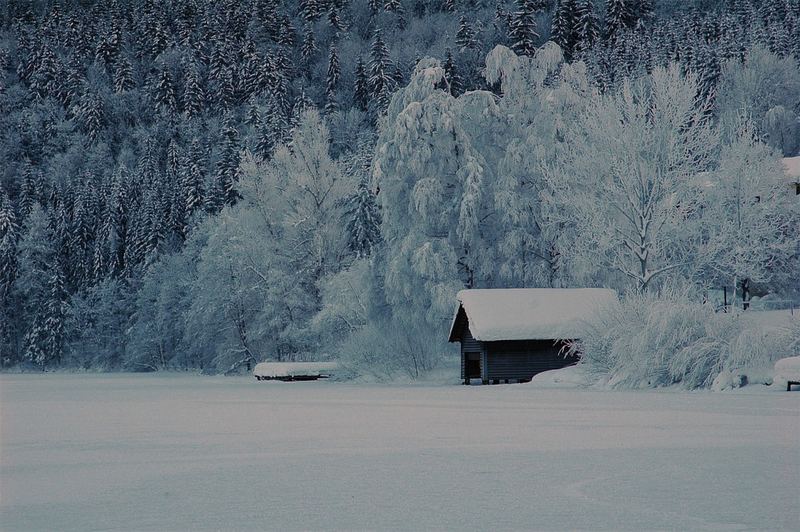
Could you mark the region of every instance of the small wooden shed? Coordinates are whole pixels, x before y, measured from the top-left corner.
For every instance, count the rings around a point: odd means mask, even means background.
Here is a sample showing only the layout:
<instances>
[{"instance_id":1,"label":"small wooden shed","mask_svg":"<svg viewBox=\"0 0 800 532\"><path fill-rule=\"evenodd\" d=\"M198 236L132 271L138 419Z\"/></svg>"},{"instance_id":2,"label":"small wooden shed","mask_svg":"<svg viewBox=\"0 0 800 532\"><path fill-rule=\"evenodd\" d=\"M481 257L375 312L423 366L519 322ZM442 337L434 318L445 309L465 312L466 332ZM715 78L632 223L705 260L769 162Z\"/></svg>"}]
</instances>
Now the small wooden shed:
<instances>
[{"instance_id":1,"label":"small wooden shed","mask_svg":"<svg viewBox=\"0 0 800 532\"><path fill-rule=\"evenodd\" d=\"M579 359L563 355L562 348L566 342L583 338L587 321L605 308L618 302L617 292L607 289L582 288L578 289L477 289L460 291L457 296L458 304L450 331L449 341L461 343L461 377L467 385L471 379L481 379L483 384L506 382L527 382L537 373L574 364Z\"/></svg>"}]
</instances>

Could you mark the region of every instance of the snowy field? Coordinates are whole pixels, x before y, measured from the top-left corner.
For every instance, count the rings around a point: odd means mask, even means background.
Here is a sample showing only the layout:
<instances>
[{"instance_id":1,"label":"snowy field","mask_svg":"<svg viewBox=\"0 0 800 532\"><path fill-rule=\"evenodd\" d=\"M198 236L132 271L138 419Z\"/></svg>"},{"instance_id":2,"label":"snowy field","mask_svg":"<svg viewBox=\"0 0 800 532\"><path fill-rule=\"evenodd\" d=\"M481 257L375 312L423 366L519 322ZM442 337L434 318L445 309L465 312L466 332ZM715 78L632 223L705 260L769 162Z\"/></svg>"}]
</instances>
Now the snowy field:
<instances>
[{"instance_id":1,"label":"snowy field","mask_svg":"<svg viewBox=\"0 0 800 532\"><path fill-rule=\"evenodd\" d=\"M254 379L163 375L4 375L0 377L1 420L0 447L0 530L14 530L465 529L795 529L800 526L800 392L780 393L764 388L728 393L574 391L517 386L374 386L324 382L294 383L258 382Z\"/></svg>"}]
</instances>

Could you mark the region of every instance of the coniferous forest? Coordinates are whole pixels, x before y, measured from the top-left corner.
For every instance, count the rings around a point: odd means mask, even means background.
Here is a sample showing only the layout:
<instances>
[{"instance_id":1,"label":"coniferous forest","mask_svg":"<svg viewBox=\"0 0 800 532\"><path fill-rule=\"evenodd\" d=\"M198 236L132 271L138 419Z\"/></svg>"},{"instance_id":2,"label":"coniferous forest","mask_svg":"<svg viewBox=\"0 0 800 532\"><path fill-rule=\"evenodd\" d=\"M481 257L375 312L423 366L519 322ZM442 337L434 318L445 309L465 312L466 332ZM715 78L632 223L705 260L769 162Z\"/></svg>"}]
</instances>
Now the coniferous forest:
<instances>
[{"instance_id":1,"label":"coniferous forest","mask_svg":"<svg viewBox=\"0 0 800 532\"><path fill-rule=\"evenodd\" d=\"M800 155L800 0L241 0L7 0L0 10L0 351L3 368L153 371L167 369L237 372L259 361L341 358L365 374L418 376L436 365L444 352L456 293L460 288L605 286L641 298L672 297L698 303L723 286L740 305L753 295L796 298L800 268L800 212L779 160Z\"/></svg>"}]
</instances>

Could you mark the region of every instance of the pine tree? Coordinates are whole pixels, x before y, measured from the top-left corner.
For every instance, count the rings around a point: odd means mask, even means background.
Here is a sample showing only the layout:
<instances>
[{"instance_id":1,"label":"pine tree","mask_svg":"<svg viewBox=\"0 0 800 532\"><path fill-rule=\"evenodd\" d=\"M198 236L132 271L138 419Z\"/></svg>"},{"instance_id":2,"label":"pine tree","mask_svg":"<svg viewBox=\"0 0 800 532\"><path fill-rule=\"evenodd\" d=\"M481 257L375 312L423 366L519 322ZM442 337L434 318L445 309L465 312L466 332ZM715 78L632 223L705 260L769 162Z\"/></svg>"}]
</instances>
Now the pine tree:
<instances>
[{"instance_id":1,"label":"pine tree","mask_svg":"<svg viewBox=\"0 0 800 532\"><path fill-rule=\"evenodd\" d=\"M443 65L445 76L449 86L450 95L457 96L463 91L463 82L458 72L450 49L448 48L446 51L445 61Z\"/></svg>"},{"instance_id":2,"label":"pine tree","mask_svg":"<svg viewBox=\"0 0 800 532\"><path fill-rule=\"evenodd\" d=\"M525 55L532 56L536 49L536 41L539 36L537 32L537 25L535 13L536 9L534 0L517 0L517 10L512 14L509 31L513 50L521 55Z\"/></svg>"},{"instance_id":3,"label":"pine tree","mask_svg":"<svg viewBox=\"0 0 800 532\"><path fill-rule=\"evenodd\" d=\"M306 26L304 36L303 42L301 46L301 56L304 60L308 62L314 53L317 49L315 41L314 33L313 29L310 25Z\"/></svg>"},{"instance_id":4,"label":"pine tree","mask_svg":"<svg viewBox=\"0 0 800 532\"><path fill-rule=\"evenodd\" d=\"M178 105L176 95L175 87L169 69L164 65L160 70L154 88L154 98L159 110L170 116L176 114Z\"/></svg>"},{"instance_id":5,"label":"pine tree","mask_svg":"<svg viewBox=\"0 0 800 532\"><path fill-rule=\"evenodd\" d=\"M368 85L370 94L376 105L376 111L381 112L387 108L390 100L391 94L396 85L394 73L395 69L394 65L389 56L388 48L382 38L380 31L376 30L374 38L371 46Z\"/></svg>"},{"instance_id":6,"label":"pine tree","mask_svg":"<svg viewBox=\"0 0 800 532\"><path fill-rule=\"evenodd\" d=\"M384 11L393 13L402 12L403 8L400 0L384 0Z\"/></svg>"},{"instance_id":7,"label":"pine tree","mask_svg":"<svg viewBox=\"0 0 800 532\"><path fill-rule=\"evenodd\" d=\"M239 134L235 126L233 115L228 115L225 120L222 130L222 146L217 166L215 181L216 186L222 188L214 191L217 193L221 192L223 203L227 205L233 205L236 201L238 197L238 193L235 188L238 181L238 171L240 156Z\"/></svg>"},{"instance_id":8,"label":"pine tree","mask_svg":"<svg viewBox=\"0 0 800 532\"><path fill-rule=\"evenodd\" d=\"M574 39L574 51L586 51L599 39L599 22L594 7L593 0L575 0Z\"/></svg>"},{"instance_id":9,"label":"pine tree","mask_svg":"<svg viewBox=\"0 0 800 532\"><path fill-rule=\"evenodd\" d=\"M108 214L111 228L108 232L108 250L111 260L110 271L116 277L121 277L127 269L125 258L129 253L127 249L130 223L129 216L129 210L130 206L128 201L127 186L128 172L124 166L120 166L114 175L111 187Z\"/></svg>"},{"instance_id":10,"label":"pine tree","mask_svg":"<svg viewBox=\"0 0 800 532\"><path fill-rule=\"evenodd\" d=\"M362 111L366 111L368 107L369 97L369 79L362 58L359 56L356 63L354 78L354 106Z\"/></svg>"},{"instance_id":11,"label":"pine tree","mask_svg":"<svg viewBox=\"0 0 800 532\"><path fill-rule=\"evenodd\" d=\"M567 58L570 58L575 47L576 41L575 35L576 21L576 0L558 0L552 21L551 34L551 39L562 48Z\"/></svg>"},{"instance_id":12,"label":"pine tree","mask_svg":"<svg viewBox=\"0 0 800 532\"><path fill-rule=\"evenodd\" d=\"M293 47L295 43L296 37L295 35L296 31L289 17L284 15L281 19L279 32L278 43L283 46L289 48Z\"/></svg>"},{"instance_id":13,"label":"pine tree","mask_svg":"<svg viewBox=\"0 0 800 532\"><path fill-rule=\"evenodd\" d=\"M624 30L633 27L636 19L636 15L632 6L632 0L607 0L605 21L606 31L605 35L609 39L615 38Z\"/></svg>"},{"instance_id":14,"label":"pine tree","mask_svg":"<svg viewBox=\"0 0 800 532\"><path fill-rule=\"evenodd\" d=\"M329 62L326 81L325 104L325 109L326 113L330 113L336 110L337 106L335 95L340 76L340 68L337 49L332 42L330 49L329 56Z\"/></svg>"},{"instance_id":15,"label":"pine tree","mask_svg":"<svg viewBox=\"0 0 800 532\"><path fill-rule=\"evenodd\" d=\"M402 30L406 27L405 12L401 0L384 0L384 10L388 13L394 14L396 21L397 27Z\"/></svg>"},{"instance_id":16,"label":"pine tree","mask_svg":"<svg viewBox=\"0 0 800 532\"><path fill-rule=\"evenodd\" d=\"M340 18L339 9L332 7L328 13L328 22L331 27L338 32L345 30L345 26Z\"/></svg>"},{"instance_id":17,"label":"pine tree","mask_svg":"<svg viewBox=\"0 0 800 532\"><path fill-rule=\"evenodd\" d=\"M37 362L43 365L51 363L59 364L62 358L64 339L64 333L67 310L67 296L64 286L64 279L62 268L57 264L53 264L50 269L49 288L49 296L45 309L43 324L44 324L43 351L45 359Z\"/></svg>"},{"instance_id":18,"label":"pine tree","mask_svg":"<svg viewBox=\"0 0 800 532\"><path fill-rule=\"evenodd\" d=\"M20 216L24 219L31 211L35 203L40 201L39 187L37 181L37 175L30 160L26 158L22 166L22 176L19 197L19 202Z\"/></svg>"},{"instance_id":19,"label":"pine tree","mask_svg":"<svg viewBox=\"0 0 800 532\"><path fill-rule=\"evenodd\" d=\"M468 49L478 49L478 43L476 37L477 33L469 24L466 18L462 15L459 22L459 28L456 37L456 43L462 51Z\"/></svg>"},{"instance_id":20,"label":"pine tree","mask_svg":"<svg viewBox=\"0 0 800 532\"><path fill-rule=\"evenodd\" d=\"M716 90L717 83L721 74L721 66L714 48L709 45L705 44L701 46L696 58L696 65L694 69L698 72L698 84L699 96L704 99L708 98L712 98Z\"/></svg>"},{"instance_id":21,"label":"pine tree","mask_svg":"<svg viewBox=\"0 0 800 532\"><path fill-rule=\"evenodd\" d=\"M239 89L240 97L245 100L257 93L259 89L260 79L260 75L259 68L262 63L262 59L259 55L255 44L252 40L248 39L242 50L242 59L239 63L238 69Z\"/></svg>"},{"instance_id":22,"label":"pine tree","mask_svg":"<svg viewBox=\"0 0 800 532\"><path fill-rule=\"evenodd\" d=\"M16 220L16 215L6 192L0 186L0 305L3 305L7 298L16 275L17 251L17 244L19 237L19 226Z\"/></svg>"},{"instance_id":23,"label":"pine tree","mask_svg":"<svg viewBox=\"0 0 800 532\"><path fill-rule=\"evenodd\" d=\"M181 188L183 192L182 196L185 203L183 206L187 220L198 210L201 209L204 203L204 182L205 180L203 170L204 164L203 151L199 141L196 137L192 142L181 168Z\"/></svg>"},{"instance_id":24,"label":"pine tree","mask_svg":"<svg viewBox=\"0 0 800 532\"><path fill-rule=\"evenodd\" d=\"M73 114L84 130L92 141L96 140L104 126L104 117L103 102L99 95L87 86L82 96L73 110Z\"/></svg>"},{"instance_id":25,"label":"pine tree","mask_svg":"<svg viewBox=\"0 0 800 532\"><path fill-rule=\"evenodd\" d=\"M299 14L306 24L311 24L319 18L321 13L321 7L318 0L299 0Z\"/></svg>"},{"instance_id":26,"label":"pine tree","mask_svg":"<svg viewBox=\"0 0 800 532\"><path fill-rule=\"evenodd\" d=\"M380 242L381 238L380 231L381 217L375 196L369 188L367 176L365 174L360 181L356 193L349 199L347 209L345 213L346 220L347 248L357 258L369 257Z\"/></svg>"},{"instance_id":27,"label":"pine tree","mask_svg":"<svg viewBox=\"0 0 800 532\"><path fill-rule=\"evenodd\" d=\"M196 61L191 61L188 66L185 76L184 93L183 101L184 103L184 112L188 118L193 118L201 114L205 103L205 95L202 84L198 65Z\"/></svg>"},{"instance_id":28,"label":"pine tree","mask_svg":"<svg viewBox=\"0 0 800 532\"><path fill-rule=\"evenodd\" d=\"M17 246L17 273L13 286L19 302L18 310L23 329L27 331L24 348L25 356L38 362L46 359L44 348L44 323L49 291L49 280L52 273L51 268L56 260L56 250L54 246L54 236L47 215L42 207L37 203L25 219L24 232Z\"/></svg>"},{"instance_id":29,"label":"pine tree","mask_svg":"<svg viewBox=\"0 0 800 532\"><path fill-rule=\"evenodd\" d=\"M119 93L131 90L135 87L133 76L133 68L131 63L127 56L121 55L115 63L114 78L114 88L115 92Z\"/></svg>"}]
</instances>

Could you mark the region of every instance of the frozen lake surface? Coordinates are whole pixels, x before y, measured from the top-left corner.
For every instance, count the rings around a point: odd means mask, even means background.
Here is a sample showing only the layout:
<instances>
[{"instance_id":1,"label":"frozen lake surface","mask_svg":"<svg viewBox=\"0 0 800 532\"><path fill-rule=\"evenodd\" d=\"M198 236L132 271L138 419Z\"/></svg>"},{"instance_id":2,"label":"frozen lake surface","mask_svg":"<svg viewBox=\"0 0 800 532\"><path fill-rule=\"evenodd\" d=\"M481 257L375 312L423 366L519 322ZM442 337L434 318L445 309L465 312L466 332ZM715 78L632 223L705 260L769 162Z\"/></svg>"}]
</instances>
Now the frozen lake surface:
<instances>
[{"instance_id":1,"label":"frozen lake surface","mask_svg":"<svg viewBox=\"0 0 800 532\"><path fill-rule=\"evenodd\" d=\"M731 393L635 392L536 389L526 385L488 386L375 386L322 382L296 383L258 382L254 379L165 375L0 375L0 530L398 529L797 529L800 515L800 394L763 391Z\"/></svg>"}]
</instances>

